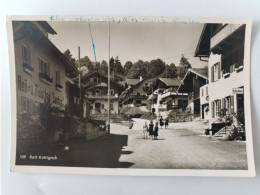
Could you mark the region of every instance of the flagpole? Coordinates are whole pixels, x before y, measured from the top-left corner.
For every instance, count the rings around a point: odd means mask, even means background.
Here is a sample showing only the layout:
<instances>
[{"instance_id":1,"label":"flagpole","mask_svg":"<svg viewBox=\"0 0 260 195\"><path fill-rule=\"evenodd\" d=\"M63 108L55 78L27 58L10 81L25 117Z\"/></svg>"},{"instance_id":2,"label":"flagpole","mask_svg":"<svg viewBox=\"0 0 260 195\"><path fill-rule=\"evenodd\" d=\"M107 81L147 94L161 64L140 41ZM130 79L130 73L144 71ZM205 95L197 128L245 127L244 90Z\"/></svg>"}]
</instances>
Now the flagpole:
<instances>
[{"instance_id":1,"label":"flagpole","mask_svg":"<svg viewBox=\"0 0 260 195\"><path fill-rule=\"evenodd\" d=\"M108 44L109 48L108 49L108 55L109 53L108 58L108 134L110 134L110 22L109 20L108 29Z\"/></svg>"},{"instance_id":2,"label":"flagpole","mask_svg":"<svg viewBox=\"0 0 260 195\"><path fill-rule=\"evenodd\" d=\"M78 74L79 82L78 81L79 89L79 97L80 109L80 113L79 117L81 118L83 116L82 113L82 107L81 100L82 102L81 95L81 69L80 54L80 46L78 46L78 54L79 68L79 76Z\"/></svg>"}]
</instances>

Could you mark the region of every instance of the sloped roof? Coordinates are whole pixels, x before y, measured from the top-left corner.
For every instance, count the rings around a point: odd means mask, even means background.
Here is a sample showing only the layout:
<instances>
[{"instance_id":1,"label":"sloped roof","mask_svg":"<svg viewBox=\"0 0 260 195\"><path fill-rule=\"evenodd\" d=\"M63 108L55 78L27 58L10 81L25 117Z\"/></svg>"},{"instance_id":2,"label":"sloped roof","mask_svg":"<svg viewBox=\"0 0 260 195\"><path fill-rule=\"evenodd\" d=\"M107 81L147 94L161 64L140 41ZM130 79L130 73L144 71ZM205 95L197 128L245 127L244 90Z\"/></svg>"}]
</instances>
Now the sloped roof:
<instances>
[{"instance_id":1,"label":"sloped roof","mask_svg":"<svg viewBox=\"0 0 260 195\"><path fill-rule=\"evenodd\" d=\"M50 26L50 24L45 21L38 21L35 23L37 23L45 30L47 30L45 31L53 35L58 33Z\"/></svg>"},{"instance_id":2,"label":"sloped roof","mask_svg":"<svg viewBox=\"0 0 260 195\"><path fill-rule=\"evenodd\" d=\"M179 91L183 84L183 82L190 76L188 76L190 72L196 75L197 75L202 78L206 80L207 82L208 78L208 68L190 68L186 73L183 79L182 80L182 81L177 90L178 91Z\"/></svg>"},{"instance_id":3,"label":"sloped roof","mask_svg":"<svg viewBox=\"0 0 260 195\"><path fill-rule=\"evenodd\" d=\"M135 85L141 80L139 79L126 79L126 83L129 85Z\"/></svg>"},{"instance_id":4,"label":"sloped roof","mask_svg":"<svg viewBox=\"0 0 260 195\"><path fill-rule=\"evenodd\" d=\"M193 73L205 78L206 79L208 79L208 68L194 68L190 69L191 73L192 71Z\"/></svg>"},{"instance_id":5,"label":"sloped roof","mask_svg":"<svg viewBox=\"0 0 260 195\"><path fill-rule=\"evenodd\" d=\"M94 76L102 77L106 80L108 80L108 77L107 77L99 72L97 71L93 71L95 72L91 72L86 75L84 75L81 79L82 83L84 83L87 78L90 78ZM119 87L122 88L122 86L118 83L110 79L110 82ZM75 78L76 81L78 81L78 78Z\"/></svg>"},{"instance_id":6,"label":"sloped roof","mask_svg":"<svg viewBox=\"0 0 260 195\"><path fill-rule=\"evenodd\" d=\"M175 86L179 86L181 83L181 79L175 78L159 78L159 80L160 80L168 86L170 87Z\"/></svg>"}]
</instances>

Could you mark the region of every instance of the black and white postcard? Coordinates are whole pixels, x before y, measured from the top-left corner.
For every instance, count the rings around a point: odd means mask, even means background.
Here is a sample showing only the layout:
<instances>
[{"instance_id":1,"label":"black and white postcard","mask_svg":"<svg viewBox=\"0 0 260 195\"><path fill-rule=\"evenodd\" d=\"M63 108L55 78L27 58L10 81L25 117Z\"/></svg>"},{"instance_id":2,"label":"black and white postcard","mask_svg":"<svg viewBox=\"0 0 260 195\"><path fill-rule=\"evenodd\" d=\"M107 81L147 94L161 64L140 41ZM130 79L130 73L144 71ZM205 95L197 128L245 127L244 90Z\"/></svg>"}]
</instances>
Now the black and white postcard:
<instances>
[{"instance_id":1,"label":"black and white postcard","mask_svg":"<svg viewBox=\"0 0 260 195\"><path fill-rule=\"evenodd\" d=\"M62 173L118 175L170 176L225 176L250 177L255 176L252 136L250 98L250 57L251 19L162 17L78 16L7 16L7 23L10 61L11 95L11 161L10 170L14 172L43 173Z\"/></svg>"}]
</instances>

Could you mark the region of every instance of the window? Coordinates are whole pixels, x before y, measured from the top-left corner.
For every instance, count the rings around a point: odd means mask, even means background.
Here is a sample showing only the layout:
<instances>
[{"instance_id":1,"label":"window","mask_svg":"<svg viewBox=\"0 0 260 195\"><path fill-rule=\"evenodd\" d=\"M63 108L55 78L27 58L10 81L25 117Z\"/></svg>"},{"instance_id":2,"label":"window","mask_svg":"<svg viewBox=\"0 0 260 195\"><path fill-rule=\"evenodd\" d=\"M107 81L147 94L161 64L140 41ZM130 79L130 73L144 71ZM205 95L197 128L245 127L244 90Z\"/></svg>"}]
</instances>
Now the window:
<instances>
[{"instance_id":1,"label":"window","mask_svg":"<svg viewBox=\"0 0 260 195\"><path fill-rule=\"evenodd\" d=\"M219 116L220 114L221 105L221 101L220 100L216 100L215 103L215 107L216 115L214 116Z\"/></svg>"},{"instance_id":2,"label":"window","mask_svg":"<svg viewBox=\"0 0 260 195\"><path fill-rule=\"evenodd\" d=\"M230 97L226 97L226 104L227 114L231 114L234 113L234 96L228 96Z\"/></svg>"},{"instance_id":3,"label":"window","mask_svg":"<svg viewBox=\"0 0 260 195\"><path fill-rule=\"evenodd\" d=\"M48 62L43 59L40 57L39 60L39 66L40 72L46 74L44 75L50 76L50 71Z\"/></svg>"},{"instance_id":4,"label":"window","mask_svg":"<svg viewBox=\"0 0 260 195\"><path fill-rule=\"evenodd\" d=\"M21 98L21 109L22 113L29 113L32 111L33 103L32 105L32 100L22 97Z\"/></svg>"},{"instance_id":5,"label":"window","mask_svg":"<svg viewBox=\"0 0 260 195\"><path fill-rule=\"evenodd\" d=\"M208 96L208 87L206 87L206 96Z\"/></svg>"},{"instance_id":6,"label":"window","mask_svg":"<svg viewBox=\"0 0 260 195\"><path fill-rule=\"evenodd\" d=\"M178 100L178 107L182 107L183 108L187 107L188 103L188 101L186 100Z\"/></svg>"},{"instance_id":7,"label":"window","mask_svg":"<svg viewBox=\"0 0 260 195\"><path fill-rule=\"evenodd\" d=\"M29 66L30 62L30 52L29 47L23 44L22 47L22 51L23 63L28 64Z\"/></svg>"},{"instance_id":8,"label":"window","mask_svg":"<svg viewBox=\"0 0 260 195\"><path fill-rule=\"evenodd\" d=\"M101 95L101 90L99 89L95 89L95 95Z\"/></svg>"},{"instance_id":9,"label":"window","mask_svg":"<svg viewBox=\"0 0 260 195\"><path fill-rule=\"evenodd\" d=\"M104 108L104 104L102 102L101 107L103 110Z\"/></svg>"},{"instance_id":10,"label":"window","mask_svg":"<svg viewBox=\"0 0 260 195\"><path fill-rule=\"evenodd\" d=\"M99 78L94 77L93 80L93 82L98 83L102 82L101 81L101 79Z\"/></svg>"},{"instance_id":11,"label":"window","mask_svg":"<svg viewBox=\"0 0 260 195\"><path fill-rule=\"evenodd\" d=\"M140 92L137 92L137 96L140 96Z\"/></svg>"},{"instance_id":12,"label":"window","mask_svg":"<svg viewBox=\"0 0 260 195\"><path fill-rule=\"evenodd\" d=\"M140 100L136 100L136 104L141 104L143 102Z\"/></svg>"},{"instance_id":13,"label":"window","mask_svg":"<svg viewBox=\"0 0 260 195\"><path fill-rule=\"evenodd\" d=\"M217 64L213 64L215 65L211 67L211 82L214 82L221 78L221 67L220 63L215 63Z\"/></svg>"},{"instance_id":14,"label":"window","mask_svg":"<svg viewBox=\"0 0 260 195\"><path fill-rule=\"evenodd\" d=\"M56 71L56 84L60 84L60 71Z\"/></svg>"},{"instance_id":15,"label":"window","mask_svg":"<svg viewBox=\"0 0 260 195\"><path fill-rule=\"evenodd\" d=\"M110 95L114 95L114 90L112 90L114 89L110 90Z\"/></svg>"},{"instance_id":16,"label":"window","mask_svg":"<svg viewBox=\"0 0 260 195\"><path fill-rule=\"evenodd\" d=\"M114 110L114 106L113 103L110 103L110 110Z\"/></svg>"}]
</instances>

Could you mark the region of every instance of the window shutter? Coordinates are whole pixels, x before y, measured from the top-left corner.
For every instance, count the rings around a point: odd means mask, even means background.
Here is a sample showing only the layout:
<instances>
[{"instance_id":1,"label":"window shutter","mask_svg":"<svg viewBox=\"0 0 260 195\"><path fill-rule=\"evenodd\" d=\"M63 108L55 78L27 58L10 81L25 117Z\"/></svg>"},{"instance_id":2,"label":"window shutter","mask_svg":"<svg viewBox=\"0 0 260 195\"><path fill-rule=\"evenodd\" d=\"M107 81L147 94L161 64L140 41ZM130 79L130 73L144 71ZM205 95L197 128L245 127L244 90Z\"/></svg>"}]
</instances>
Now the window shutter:
<instances>
[{"instance_id":1,"label":"window shutter","mask_svg":"<svg viewBox=\"0 0 260 195\"><path fill-rule=\"evenodd\" d=\"M214 66L212 66L211 69L211 82L214 82Z\"/></svg>"},{"instance_id":2,"label":"window shutter","mask_svg":"<svg viewBox=\"0 0 260 195\"><path fill-rule=\"evenodd\" d=\"M234 113L234 96L231 96L231 114Z\"/></svg>"},{"instance_id":3,"label":"window shutter","mask_svg":"<svg viewBox=\"0 0 260 195\"><path fill-rule=\"evenodd\" d=\"M221 77L221 70L220 63L218 63L218 79L222 78Z\"/></svg>"},{"instance_id":4,"label":"window shutter","mask_svg":"<svg viewBox=\"0 0 260 195\"><path fill-rule=\"evenodd\" d=\"M215 112L214 109L215 111L214 106L214 102L215 101L211 102L211 106L212 116L212 118L216 117L214 115Z\"/></svg>"}]
</instances>

